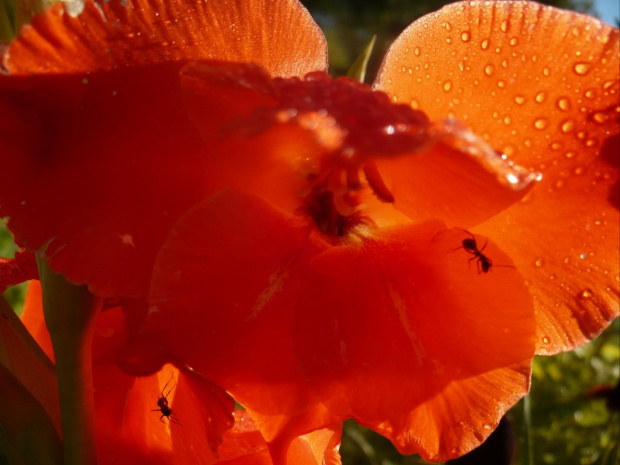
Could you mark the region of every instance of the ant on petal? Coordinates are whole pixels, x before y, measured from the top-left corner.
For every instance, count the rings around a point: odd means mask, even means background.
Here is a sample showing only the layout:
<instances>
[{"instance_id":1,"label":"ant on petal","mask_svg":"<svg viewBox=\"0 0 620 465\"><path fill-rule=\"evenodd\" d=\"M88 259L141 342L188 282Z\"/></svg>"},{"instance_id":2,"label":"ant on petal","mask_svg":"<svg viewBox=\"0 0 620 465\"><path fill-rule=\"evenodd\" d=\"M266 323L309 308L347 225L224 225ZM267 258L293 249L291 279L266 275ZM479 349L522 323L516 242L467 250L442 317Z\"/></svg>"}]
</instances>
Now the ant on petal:
<instances>
[{"instance_id":1,"label":"ant on petal","mask_svg":"<svg viewBox=\"0 0 620 465\"><path fill-rule=\"evenodd\" d=\"M150 411L156 411L161 412L160 421L165 424L163 418L166 417L169 422L175 423L181 425L177 417L173 416L173 411L168 402L168 397L175 385L174 383L171 387L166 394L165 391L168 385L173 379L173 374L169 381L165 385L161 392L161 396L157 400L158 409L153 409Z\"/></svg>"},{"instance_id":2,"label":"ant on petal","mask_svg":"<svg viewBox=\"0 0 620 465\"><path fill-rule=\"evenodd\" d=\"M483 274L489 272L493 265L492 260L484 254L482 253L487 246L488 242L488 238L479 250L475 236L470 232L464 229L456 228L468 234L471 237L462 240L462 245L453 250L453 252L462 248L468 253L474 256L468 259L468 264L471 265L471 261L476 260L479 275L482 269Z\"/></svg>"}]
</instances>

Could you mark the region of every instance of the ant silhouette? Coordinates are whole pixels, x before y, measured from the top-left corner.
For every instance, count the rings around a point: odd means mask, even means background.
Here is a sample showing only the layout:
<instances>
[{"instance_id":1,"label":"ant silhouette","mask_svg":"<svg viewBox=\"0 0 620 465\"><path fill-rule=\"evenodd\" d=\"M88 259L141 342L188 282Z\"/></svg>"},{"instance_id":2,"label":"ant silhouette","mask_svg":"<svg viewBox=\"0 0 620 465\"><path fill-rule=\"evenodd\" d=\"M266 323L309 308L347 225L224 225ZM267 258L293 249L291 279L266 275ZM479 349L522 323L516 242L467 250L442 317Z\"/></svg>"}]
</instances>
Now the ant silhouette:
<instances>
[{"instance_id":1,"label":"ant silhouette","mask_svg":"<svg viewBox=\"0 0 620 465\"><path fill-rule=\"evenodd\" d=\"M464 249L465 251L473 256L468 259L468 265L471 266L471 262L475 259L479 275L482 269L482 273L488 273L491 269L493 265L493 261L483 253L488 243L488 239L486 239L484 245L479 249L475 236L470 232L464 229L456 228L468 234L471 237L462 240L462 245L453 250L453 252L460 249Z\"/></svg>"},{"instance_id":2,"label":"ant silhouette","mask_svg":"<svg viewBox=\"0 0 620 465\"><path fill-rule=\"evenodd\" d=\"M168 385L173 379L173 374L165 385L161 392L161 396L157 400L158 409L153 409L150 411L156 411L161 412L160 421L165 424L164 417L168 418L168 421L180 425L180 421L173 415L173 411L168 402L168 397L173 389L176 383L169 389L167 393L164 393Z\"/></svg>"}]
</instances>

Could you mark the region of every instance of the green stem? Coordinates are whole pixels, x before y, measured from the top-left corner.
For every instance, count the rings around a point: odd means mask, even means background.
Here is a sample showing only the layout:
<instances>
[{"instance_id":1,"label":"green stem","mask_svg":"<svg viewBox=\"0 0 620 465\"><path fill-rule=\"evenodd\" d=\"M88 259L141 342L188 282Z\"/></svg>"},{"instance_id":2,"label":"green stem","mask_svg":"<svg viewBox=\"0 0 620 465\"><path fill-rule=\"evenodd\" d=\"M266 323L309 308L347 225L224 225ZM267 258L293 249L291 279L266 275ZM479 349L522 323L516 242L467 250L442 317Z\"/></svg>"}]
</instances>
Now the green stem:
<instances>
[{"instance_id":1,"label":"green stem","mask_svg":"<svg viewBox=\"0 0 620 465\"><path fill-rule=\"evenodd\" d=\"M95 430L92 363L92 341L96 317L101 307L101 300L92 295L85 286L77 286L70 283L63 276L52 271L43 260L38 259L39 271L42 283L44 315L54 351L59 392L65 465L97 465L97 457Z\"/></svg>"},{"instance_id":2,"label":"green stem","mask_svg":"<svg viewBox=\"0 0 620 465\"><path fill-rule=\"evenodd\" d=\"M523 459L524 461L523 465L535 465L534 461L533 438L531 420L531 394L528 393L524 398L523 401L525 444L524 446L525 452Z\"/></svg>"}]
</instances>

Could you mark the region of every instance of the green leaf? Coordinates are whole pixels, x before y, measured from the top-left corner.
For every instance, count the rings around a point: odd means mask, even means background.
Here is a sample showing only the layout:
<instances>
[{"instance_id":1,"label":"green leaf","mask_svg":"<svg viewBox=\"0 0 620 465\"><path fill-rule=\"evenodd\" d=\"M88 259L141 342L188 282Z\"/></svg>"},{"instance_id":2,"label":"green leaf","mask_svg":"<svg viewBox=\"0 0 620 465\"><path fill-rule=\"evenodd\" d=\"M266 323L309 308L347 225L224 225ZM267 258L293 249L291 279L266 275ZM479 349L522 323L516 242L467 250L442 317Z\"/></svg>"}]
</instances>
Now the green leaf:
<instances>
[{"instance_id":1,"label":"green leaf","mask_svg":"<svg viewBox=\"0 0 620 465\"><path fill-rule=\"evenodd\" d=\"M366 46L363 51L356 59L352 65L349 69L347 73L347 77L353 78L363 83L365 79L366 75L367 67L370 56L372 53L376 40L376 35L373 35L372 38Z\"/></svg>"}]
</instances>

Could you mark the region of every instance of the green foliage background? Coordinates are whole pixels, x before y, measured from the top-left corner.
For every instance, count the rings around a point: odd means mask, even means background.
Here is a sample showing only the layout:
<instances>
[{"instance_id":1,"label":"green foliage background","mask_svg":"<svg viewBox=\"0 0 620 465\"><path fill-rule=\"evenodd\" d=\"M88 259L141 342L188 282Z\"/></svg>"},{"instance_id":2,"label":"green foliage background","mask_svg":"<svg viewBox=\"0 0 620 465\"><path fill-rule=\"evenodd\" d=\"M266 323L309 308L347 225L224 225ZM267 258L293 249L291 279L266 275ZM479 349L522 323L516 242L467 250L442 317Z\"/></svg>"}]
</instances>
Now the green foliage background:
<instances>
[{"instance_id":1,"label":"green foliage background","mask_svg":"<svg viewBox=\"0 0 620 465\"><path fill-rule=\"evenodd\" d=\"M601 336L589 344L572 352L550 357L536 357L533 364L532 387L528 402L520 402L508 414L515 439L516 450L513 465L620 465L619 439L620 431L620 414L607 408L605 400L596 398L592 391L598 386L612 386L617 384L620 377L620 323L617 319ZM369 65L367 81L372 82L385 51L400 31L417 18L440 7L447 2L440 0L302 0L322 28L328 40L330 53L330 72L335 75L344 75L356 57L370 40L373 34L377 34L377 44ZM345 426L341 450L345 465L409 465L426 463L416 456L401 456L387 440L349 420ZM0 0L0 40L8 41L14 36L16 0ZM544 3L594 14L592 0L552 0ZM12 257L16 249L10 234L0 220L0 257ZM21 307L26 287L22 285L9 289L4 295L18 312Z\"/></svg>"}]
</instances>

